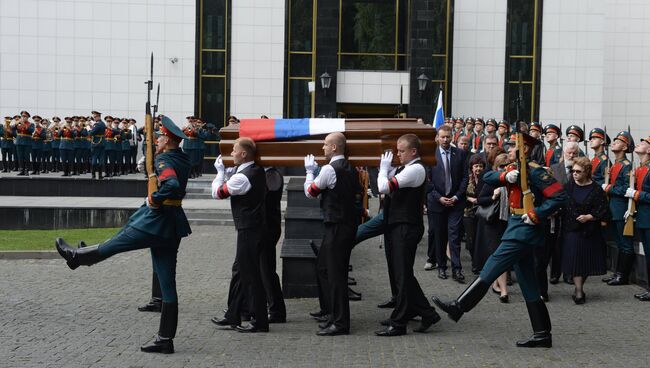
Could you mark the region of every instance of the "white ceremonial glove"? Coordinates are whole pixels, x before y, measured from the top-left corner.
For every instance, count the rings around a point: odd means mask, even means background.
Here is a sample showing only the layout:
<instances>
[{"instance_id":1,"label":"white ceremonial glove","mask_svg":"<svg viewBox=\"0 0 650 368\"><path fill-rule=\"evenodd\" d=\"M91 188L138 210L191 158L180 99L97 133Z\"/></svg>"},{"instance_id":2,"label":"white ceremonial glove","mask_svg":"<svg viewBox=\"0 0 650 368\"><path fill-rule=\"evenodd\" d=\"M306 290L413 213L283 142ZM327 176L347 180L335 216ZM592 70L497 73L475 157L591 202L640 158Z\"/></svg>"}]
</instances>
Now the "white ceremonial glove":
<instances>
[{"instance_id":1,"label":"white ceremonial glove","mask_svg":"<svg viewBox=\"0 0 650 368\"><path fill-rule=\"evenodd\" d=\"M523 214L525 215L522 215L522 221L527 224L530 225L535 225L535 224L532 220L527 214Z\"/></svg>"},{"instance_id":2,"label":"white ceremonial glove","mask_svg":"<svg viewBox=\"0 0 650 368\"><path fill-rule=\"evenodd\" d=\"M380 160L380 171L388 172L392 169L392 165L393 155L392 151L387 151L382 154Z\"/></svg>"},{"instance_id":3,"label":"white ceremonial glove","mask_svg":"<svg viewBox=\"0 0 650 368\"><path fill-rule=\"evenodd\" d=\"M225 171L226 177L230 177L236 173L236 168L234 167L229 167L225 169Z\"/></svg>"},{"instance_id":4,"label":"white ceremonial glove","mask_svg":"<svg viewBox=\"0 0 650 368\"><path fill-rule=\"evenodd\" d=\"M148 207L153 209L157 209L158 207L153 206L153 204L149 201L149 197L147 197L149 196L145 197L145 203L147 206Z\"/></svg>"},{"instance_id":5,"label":"white ceremonial glove","mask_svg":"<svg viewBox=\"0 0 650 368\"><path fill-rule=\"evenodd\" d=\"M225 168L221 155L219 155L216 159L214 163L214 166L218 173L223 173L225 172Z\"/></svg>"},{"instance_id":6,"label":"white ceremonial glove","mask_svg":"<svg viewBox=\"0 0 650 368\"><path fill-rule=\"evenodd\" d=\"M625 197L630 198L634 198L635 195L637 191L636 190L631 188L627 188L625 193Z\"/></svg>"},{"instance_id":7,"label":"white ceremonial glove","mask_svg":"<svg viewBox=\"0 0 650 368\"><path fill-rule=\"evenodd\" d=\"M601 187L603 190L604 191L605 191L608 185L606 184L602 184Z\"/></svg>"},{"instance_id":8,"label":"white ceremonial glove","mask_svg":"<svg viewBox=\"0 0 650 368\"><path fill-rule=\"evenodd\" d=\"M471 149L471 153L477 153L477 149L473 148Z\"/></svg>"},{"instance_id":9,"label":"white ceremonial glove","mask_svg":"<svg viewBox=\"0 0 650 368\"><path fill-rule=\"evenodd\" d=\"M318 165L315 160L315 159L314 155L310 154L304 157L304 165L305 169L308 174L313 174L316 169L317 169Z\"/></svg>"},{"instance_id":10,"label":"white ceremonial glove","mask_svg":"<svg viewBox=\"0 0 650 368\"><path fill-rule=\"evenodd\" d=\"M628 209L624 214L624 221L627 221L628 219L631 215L630 211Z\"/></svg>"},{"instance_id":11,"label":"white ceremonial glove","mask_svg":"<svg viewBox=\"0 0 650 368\"><path fill-rule=\"evenodd\" d=\"M144 173L145 171L145 158L144 156L140 158L137 163L137 168L138 172Z\"/></svg>"},{"instance_id":12,"label":"white ceremonial glove","mask_svg":"<svg viewBox=\"0 0 650 368\"><path fill-rule=\"evenodd\" d=\"M519 175L519 170L513 170L509 172L508 172L505 177L506 181L513 184L517 182Z\"/></svg>"}]
</instances>

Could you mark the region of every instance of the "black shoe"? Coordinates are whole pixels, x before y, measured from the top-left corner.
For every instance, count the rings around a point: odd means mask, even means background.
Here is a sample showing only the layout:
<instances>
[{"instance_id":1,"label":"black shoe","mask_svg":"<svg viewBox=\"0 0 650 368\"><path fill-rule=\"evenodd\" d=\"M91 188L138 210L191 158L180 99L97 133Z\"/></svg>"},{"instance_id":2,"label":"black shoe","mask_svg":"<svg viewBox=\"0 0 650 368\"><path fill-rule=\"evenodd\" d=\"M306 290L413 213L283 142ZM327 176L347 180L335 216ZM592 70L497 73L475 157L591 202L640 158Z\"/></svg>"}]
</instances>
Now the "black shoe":
<instances>
[{"instance_id":1,"label":"black shoe","mask_svg":"<svg viewBox=\"0 0 650 368\"><path fill-rule=\"evenodd\" d=\"M446 280L448 278L446 270L440 269L438 271L438 277L441 279Z\"/></svg>"},{"instance_id":2,"label":"black shoe","mask_svg":"<svg viewBox=\"0 0 650 368\"><path fill-rule=\"evenodd\" d=\"M581 297L578 297L576 294L572 295L572 298L575 304L578 305L585 304L586 300L586 295L583 293Z\"/></svg>"},{"instance_id":3,"label":"black shoe","mask_svg":"<svg viewBox=\"0 0 650 368\"><path fill-rule=\"evenodd\" d=\"M529 339L517 341L516 346L519 347L536 348L534 347L552 348L552 336L550 332L536 332Z\"/></svg>"},{"instance_id":4,"label":"black shoe","mask_svg":"<svg viewBox=\"0 0 650 368\"><path fill-rule=\"evenodd\" d=\"M549 279L549 283L555 285L559 283L559 278L557 277L552 277Z\"/></svg>"},{"instance_id":5,"label":"black shoe","mask_svg":"<svg viewBox=\"0 0 650 368\"><path fill-rule=\"evenodd\" d=\"M347 330L340 328L336 327L336 325L332 324L330 326L317 332L316 335L319 336L330 336L345 335L349 334L349 330Z\"/></svg>"},{"instance_id":6,"label":"black shoe","mask_svg":"<svg viewBox=\"0 0 650 368\"><path fill-rule=\"evenodd\" d=\"M464 283L465 277L460 269L457 271L452 271L452 279L460 283Z\"/></svg>"},{"instance_id":7,"label":"black shoe","mask_svg":"<svg viewBox=\"0 0 650 368\"><path fill-rule=\"evenodd\" d=\"M278 324L279 323L286 323L286 316L275 316L269 315L268 318L268 323Z\"/></svg>"},{"instance_id":8,"label":"black shoe","mask_svg":"<svg viewBox=\"0 0 650 368\"><path fill-rule=\"evenodd\" d=\"M269 330L268 326L266 327L259 327L252 323L247 324L249 325L243 326L236 326L235 329L237 332L246 333L269 332Z\"/></svg>"},{"instance_id":9,"label":"black shoe","mask_svg":"<svg viewBox=\"0 0 650 368\"><path fill-rule=\"evenodd\" d=\"M439 308L443 311L448 314L449 318L456 322L461 318L464 313L460 308L457 301L448 302L444 302L435 296L432 296L432 300L438 308Z\"/></svg>"},{"instance_id":10,"label":"black shoe","mask_svg":"<svg viewBox=\"0 0 650 368\"><path fill-rule=\"evenodd\" d=\"M332 324L329 321L327 322L319 323L318 326L318 328L322 330L327 328Z\"/></svg>"},{"instance_id":11,"label":"black shoe","mask_svg":"<svg viewBox=\"0 0 650 368\"><path fill-rule=\"evenodd\" d=\"M348 286L352 286L357 285L357 283L355 279L351 277L348 277L348 281L347 282Z\"/></svg>"},{"instance_id":12,"label":"black shoe","mask_svg":"<svg viewBox=\"0 0 650 368\"><path fill-rule=\"evenodd\" d=\"M310 312L309 314L310 316L315 318L317 317L321 317L329 314L321 310L320 310L316 312Z\"/></svg>"},{"instance_id":13,"label":"black shoe","mask_svg":"<svg viewBox=\"0 0 650 368\"><path fill-rule=\"evenodd\" d=\"M352 290L353 289L348 288L348 300L351 301L359 301L363 298L362 297L361 293L357 293Z\"/></svg>"},{"instance_id":14,"label":"black shoe","mask_svg":"<svg viewBox=\"0 0 650 368\"><path fill-rule=\"evenodd\" d=\"M317 322L321 323L329 321L330 317L329 315L321 315L323 316L315 317L314 318Z\"/></svg>"},{"instance_id":15,"label":"black shoe","mask_svg":"<svg viewBox=\"0 0 650 368\"><path fill-rule=\"evenodd\" d=\"M480 274L480 270L476 268L472 268L472 274L474 275L478 275Z\"/></svg>"},{"instance_id":16,"label":"black shoe","mask_svg":"<svg viewBox=\"0 0 650 368\"><path fill-rule=\"evenodd\" d=\"M210 321L219 326L225 327L229 327L234 328L240 324L240 323L229 320L227 318L223 318L213 317Z\"/></svg>"},{"instance_id":17,"label":"black shoe","mask_svg":"<svg viewBox=\"0 0 650 368\"><path fill-rule=\"evenodd\" d=\"M616 286L625 285L629 284L629 280L620 273L617 273L613 279L608 282L607 281L607 285L612 286Z\"/></svg>"},{"instance_id":18,"label":"black shoe","mask_svg":"<svg viewBox=\"0 0 650 368\"><path fill-rule=\"evenodd\" d=\"M549 302L549 297L548 293L541 293L540 296L542 301L547 302Z\"/></svg>"},{"instance_id":19,"label":"black shoe","mask_svg":"<svg viewBox=\"0 0 650 368\"><path fill-rule=\"evenodd\" d=\"M142 312L161 312L162 304L162 299L160 298L151 298L149 302L148 303L138 307L138 310Z\"/></svg>"},{"instance_id":20,"label":"black shoe","mask_svg":"<svg viewBox=\"0 0 650 368\"><path fill-rule=\"evenodd\" d=\"M432 316L427 318L423 317L421 321L419 326L417 328L413 329L414 332L423 333L427 331L432 325L440 321L441 318L438 313L436 313Z\"/></svg>"},{"instance_id":21,"label":"black shoe","mask_svg":"<svg viewBox=\"0 0 650 368\"><path fill-rule=\"evenodd\" d=\"M396 304L395 305L395 301L392 297L391 299L377 305L378 308L394 308Z\"/></svg>"},{"instance_id":22,"label":"black shoe","mask_svg":"<svg viewBox=\"0 0 650 368\"><path fill-rule=\"evenodd\" d=\"M397 336L401 336L406 334L406 328L404 327L399 327L389 326L385 328L385 329L377 331L374 333L378 336L388 337Z\"/></svg>"},{"instance_id":23,"label":"black shoe","mask_svg":"<svg viewBox=\"0 0 650 368\"><path fill-rule=\"evenodd\" d=\"M144 345L140 348L142 352L159 353L166 354L170 354L174 353L173 339L162 339L160 336L156 335L153 341L149 343Z\"/></svg>"},{"instance_id":24,"label":"black shoe","mask_svg":"<svg viewBox=\"0 0 650 368\"><path fill-rule=\"evenodd\" d=\"M506 293L506 295L503 295L499 297L501 303L509 303L509 297Z\"/></svg>"},{"instance_id":25,"label":"black shoe","mask_svg":"<svg viewBox=\"0 0 650 368\"><path fill-rule=\"evenodd\" d=\"M380 325L385 326L390 326L391 322L391 320L389 319L384 320L380 321Z\"/></svg>"},{"instance_id":26,"label":"black shoe","mask_svg":"<svg viewBox=\"0 0 650 368\"><path fill-rule=\"evenodd\" d=\"M638 297L639 300L642 301L650 301L650 291L648 292L647 292Z\"/></svg>"},{"instance_id":27,"label":"black shoe","mask_svg":"<svg viewBox=\"0 0 650 368\"><path fill-rule=\"evenodd\" d=\"M647 291L643 291L639 293L634 294L634 296L637 300L638 299L643 296L649 293L650 291L650 290L645 290Z\"/></svg>"},{"instance_id":28,"label":"black shoe","mask_svg":"<svg viewBox=\"0 0 650 368\"><path fill-rule=\"evenodd\" d=\"M607 283L615 278L616 274L615 272L614 274L613 274L609 276L607 276L601 279L602 282Z\"/></svg>"}]
</instances>

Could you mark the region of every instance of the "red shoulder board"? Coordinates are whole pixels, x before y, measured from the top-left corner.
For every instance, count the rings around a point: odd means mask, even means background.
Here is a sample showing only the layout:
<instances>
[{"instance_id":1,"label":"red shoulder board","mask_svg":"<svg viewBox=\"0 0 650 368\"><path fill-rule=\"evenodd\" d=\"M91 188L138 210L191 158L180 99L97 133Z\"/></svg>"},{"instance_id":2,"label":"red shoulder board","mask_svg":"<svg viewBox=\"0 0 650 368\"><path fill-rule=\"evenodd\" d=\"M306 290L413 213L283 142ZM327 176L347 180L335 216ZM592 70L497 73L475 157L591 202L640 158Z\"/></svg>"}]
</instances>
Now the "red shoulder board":
<instances>
[{"instance_id":1,"label":"red shoulder board","mask_svg":"<svg viewBox=\"0 0 650 368\"><path fill-rule=\"evenodd\" d=\"M641 191L642 191L643 187L643 183L645 179L646 176L650 170L649 166L640 166L642 167L637 168L635 173L636 179L636 190Z\"/></svg>"},{"instance_id":2,"label":"red shoulder board","mask_svg":"<svg viewBox=\"0 0 650 368\"><path fill-rule=\"evenodd\" d=\"M610 182L611 185L614 185L616 182L617 177L623 167L623 164L619 162L616 162L612 167L611 169Z\"/></svg>"}]
</instances>

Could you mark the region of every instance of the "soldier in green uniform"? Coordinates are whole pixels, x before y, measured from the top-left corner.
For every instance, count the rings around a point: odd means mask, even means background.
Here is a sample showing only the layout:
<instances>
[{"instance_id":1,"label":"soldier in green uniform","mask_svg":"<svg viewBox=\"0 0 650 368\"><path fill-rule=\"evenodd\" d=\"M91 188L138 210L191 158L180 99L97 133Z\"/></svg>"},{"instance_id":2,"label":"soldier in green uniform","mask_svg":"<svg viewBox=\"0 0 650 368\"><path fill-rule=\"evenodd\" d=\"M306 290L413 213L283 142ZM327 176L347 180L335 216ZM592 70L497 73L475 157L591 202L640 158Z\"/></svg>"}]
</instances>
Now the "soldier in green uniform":
<instances>
[{"instance_id":1,"label":"soldier in green uniform","mask_svg":"<svg viewBox=\"0 0 650 368\"><path fill-rule=\"evenodd\" d=\"M32 142L32 135L36 127L29 121L30 115L27 111L21 111L21 120L15 125L14 130L16 152L18 164L20 167L20 172L16 175L23 176L28 176L29 172L27 168L30 162L30 158Z\"/></svg>"},{"instance_id":2,"label":"soldier in green uniform","mask_svg":"<svg viewBox=\"0 0 650 368\"><path fill-rule=\"evenodd\" d=\"M112 168L115 161L115 142L114 131L112 127L113 117L111 116L106 116L105 119L106 123L105 136L104 140L105 160L104 164L105 166L105 177L112 177Z\"/></svg>"},{"instance_id":3,"label":"soldier in green uniform","mask_svg":"<svg viewBox=\"0 0 650 368\"><path fill-rule=\"evenodd\" d=\"M558 141L562 135L561 129L553 124L547 124L544 129L544 133L545 139L548 143L548 147L545 153L545 167L550 167L550 166L559 162L562 156L562 148Z\"/></svg>"},{"instance_id":4,"label":"soldier in green uniform","mask_svg":"<svg viewBox=\"0 0 650 368\"><path fill-rule=\"evenodd\" d=\"M40 170L39 168L42 162L43 143L46 137L45 130L42 125L42 118L36 114L32 119L33 119L35 127L34 126L34 131L32 134L31 147L32 175L40 175Z\"/></svg>"},{"instance_id":5,"label":"soldier in green uniform","mask_svg":"<svg viewBox=\"0 0 650 368\"><path fill-rule=\"evenodd\" d=\"M74 161L74 140L76 136L76 132L71 128L70 123L72 119L66 116L65 122L59 132L60 140L59 150L61 159L61 163L63 167L63 176L70 176L70 175Z\"/></svg>"},{"instance_id":6,"label":"soldier in green uniform","mask_svg":"<svg viewBox=\"0 0 650 368\"><path fill-rule=\"evenodd\" d=\"M42 173L46 173L51 170L52 171L54 170L50 166L52 162L51 160L52 156L52 145L53 137L52 132L50 128L51 123L46 119L43 122L43 127L45 131L45 138L43 142L42 164L40 168Z\"/></svg>"},{"instance_id":7,"label":"soldier in green uniform","mask_svg":"<svg viewBox=\"0 0 650 368\"><path fill-rule=\"evenodd\" d=\"M112 170L114 176L121 176L121 165L123 161L122 142L122 131L119 125L122 119L116 118L112 121L112 126L114 141L114 155L115 159Z\"/></svg>"},{"instance_id":8,"label":"soldier in green uniform","mask_svg":"<svg viewBox=\"0 0 650 368\"><path fill-rule=\"evenodd\" d=\"M79 174L84 174L90 172L88 167L89 163L89 131L87 123L87 118L83 115L80 119L78 135L79 135L79 157L77 170Z\"/></svg>"},{"instance_id":9,"label":"soldier in green uniform","mask_svg":"<svg viewBox=\"0 0 650 368\"><path fill-rule=\"evenodd\" d=\"M9 172L13 169L17 169L17 164L15 160L15 149L14 140L15 136L14 131L14 127L16 124L19 116L15 116L12 120L12 118L8 116L5 119L5 123L2 127L2 134L0 134L2 140L0 142L0 147L2 155L3 169L5 173Z\"/></svg>"},{"instance_id":10,"label":"soldier in green uniform","mask_svg":"<svg viewBox=\"0 0 650 368\"><path fill-rule=\"evenodd\" d=\"M635 152L639 157L641 164L635 173L635 189L627 188L625 196L628 198L633 198L637 205L637 211L635 221L637 231L643 244L646 264L647 275L650 276L650 174L650 140L650 136L640 140L635 148ZM642 301L650 301L650 281L648 281L648 290L634 295L634 297Z\"/></svg>"},{"instance_id":11,"label":"soldier in green uniform","mask_svg":"<svg viewBox=\"0 0 650 368\"><path fill-rule=\"evenodd\" d=\"M191 166L188 158L178 146L185 136L170 118L164 117L160 135L157 143L155 163L155 171L158 178L158 190L147 197L144 204L131 216L127 224L112 238L100 244L81 248L73 248L60 238L56 239L56 248L72 270L82 265L91 266L116 254L139 249L150 248L153 266L160 283L162 294L162 311L159 330L154 341L141 347L143 352L174 353L173 340L176 332L178 313L178 300L175 281L177 254L181 238L188 236L191 230L182 206L183 199Z\"/></svg>"},{"instance_id":12,"label":"soldier in green uniform","mask_svg":"<svg viewBox=\"0 0 650 368\"><path fill-rule=\"evenodd\" d=\"M120 161L121 171L121 175L126 175L129 170L128 169L131 162L131 145L130 147L131 133L128 123L128 119L123 119L119 126L121 133L121 137L122 155L123 159Z\"/></svg>"},{"instance_id":13,"label":"soldier in green uniform","mask_svg":"<svg viewBox=\"0 0 650 368\"><path fill-rule=\"evenodd\" d=\"M96 111L92 111L93 121L90 132L91 140L91 151L92 155L91 170L92 179L95 179L95 172L98 172L98 179L103 179L103 167L105 159L104 141L105 135L106 125L101 119L101 113Z\"/></svg>"},{"instance_id":14,"label":"soldier in green uniform","mask_svg":"<svg viewBox=\"0 0 650 368\"><path fill-rule=\"evenodd\" d=\"M594 151L594 156L591 161L592 165L592 180L602 186L605 178L605 172L609 163L609 159L605 151L605 145L610 145L611 141L610 137L600 128L593 128L589 134L589 140L590 146Z\"/></svg>"},{"instance_id":15,"label":"soldier in green uniform","mask_svg":"<svg viewBox=\"0 0 650 368\"><path fill-rule=\"evenodd\" d=\"M625 222L627 217L628 199L624 196L629 186L629 175L632 168L631 162L627 159L626 154L634 151L634 145L632 136L626 131L622 131L617 134L611 146L611 150L615 155L615 162L611 169L610 178L610 184L602 184L603 189L608 195L610 199L610 209L611 213L610 230L611 234L617 245L618 253L616 269L615 273L611 276L603 278L602 281L612 286L628 284L629 280L628 277L634 262L634 256L633 240L631 236L624 236L624 230Z\"/></svg>"},{"instance_id":16,"label":"soldier in green uniform","mask_svg":"<svg viewBox=\"0 0 650 368\"><path fill-rule=\"evenodd\" d=\"M572 142L581 143L584 139L584 133L583 129L576 125L570 125L566 130L566 138L567 142ZM582 149L579 149L579 153L578 156L581 157L585 156L586 152L582 151Z\"/></svg>"},{"instance_id":17,"label":"soldier in green uniform","mask_svg":"<svg viewBox=\"0 0 650 368\"><path fill-rule=\"evenodd\" d=\"M538 122L532 122L529 128L529 132L530 136L538 140L541 143L536 145L531 153L531 160L539 165L544 166L545 164L545 156L544 158L545 152L544 153L545 147L542 141L542 125Z\"/></svg>"},{"instance_id":18,"label":"soldier in green uniform","mask_svg":"<svg viewBox=\"0 0 650 368\"><path fill-rule=\"evenodd\" d=\"M503 171L492 171L485 173L483 179L487 184L497 187L506 185L509 189L510 215L507 229L498 248L487 260L478 278L453 302L444 302L434 296L433 301L455 321L459 320L464 313L468 312L478 304L498 276L514 267L526 304L534 333L531 338L516 343L518 347L552 347L551 323L545 303L540 297L534 270L534 248L543 245L546 219L563 205L567 199L567 194L559 183L541 166L532 162L527 162L527 177L520 178L520 171L517 165L511 164ZM540 142L526 134L520 133L524 135L524 147L509 146L508 153L510 161L516 161L518 149L524 149L528 159L532 148ZM534 196L534 208L527 213L524 209L525 192L521 190L525 180ZM509 143L516 143L516 137L511 137Z\"/></svg>"},{"instance_id":19,"label":"soldier in green uniform","mask_svg":"<svg viewBox=\"0 0 650 368\"><path fill-rule=\"evenodd\" d=\"M59 134L59 126L61 119L56 116L52 118L53 123L50 128L52 135L52 172L58 172L60 169L60 153L59 149L61 140Z\"/></svg>"},{"instance_id":20,"label":"soldier in green uniform","mask_svg":"<svg viewBox=\"0 0 650 368\"><path fill-rule=\"evenodd\" d=\"M79 169L81 161L81 151L83 143L82 142L80 123L80 117L74 115L73 120L72 128L75 137L73 143L74 150L73 151L73 160L71 172L71 175L75 175L75 176L80 174Z\"/></svg>"}]
</instances>

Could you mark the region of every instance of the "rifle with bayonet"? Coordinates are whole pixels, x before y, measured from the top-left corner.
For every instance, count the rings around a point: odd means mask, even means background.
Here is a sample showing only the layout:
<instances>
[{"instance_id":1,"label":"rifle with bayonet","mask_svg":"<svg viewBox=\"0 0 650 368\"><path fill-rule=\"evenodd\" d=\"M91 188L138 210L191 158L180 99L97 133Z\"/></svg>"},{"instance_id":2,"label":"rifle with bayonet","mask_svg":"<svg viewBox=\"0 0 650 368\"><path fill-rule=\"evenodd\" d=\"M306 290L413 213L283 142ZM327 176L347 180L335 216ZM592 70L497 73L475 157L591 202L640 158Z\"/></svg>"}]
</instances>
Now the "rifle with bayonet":
<instances>
[{"instance_id":1,"label":"rifle with bayonet","mask_svg":"<svg viewBox=\"0 0 650 368\"><path fill-rule=\"evenodd\" d=\"M588 145L588 141L587 137L588 133L586 131L586 127L584 121L583 123L583 137L584 151L585 157L589 158Z\"/></svg>"},{"instance_id":2,"label":"rifle with bayonet","mask_svg":"<svg viewBox=\"0 0 650 368\"><path fill-rule=\"evenodd\" d=\"M160 83L158 83L157 88L156 100L156 104L152 106L153 112L152 116L152 120L156 118L158 110L159 104L160 87Z\"/></svg>"},{"instance_id":3,"label":"rifle with bayonet","mask_svg":"<svg viewBox=\"0 0 650 368\"><path fill-rule=\"evenodd\" d=\"M607 128L605 125L604 130L605 134L604 143L607 162L606 165L604 172L604 184L609 185L610 183L611 162L610 157L610 149L609 144L607 140L608 135L607 134Z\"/></svg>"},{"instance_id":4,"label":"rifle with bayonet","mask_svg":"<svg viewBox=\"0 0 650 368\"><path fill-rule=\"evenodd\" d=\"M623 234L625 236L634 236L634 218L636 211L636 203L633 198L628 198L628 207L626 213L624 229ZM633 151L631 155L630 162L631 168L629 174L629 189L635 189L635 182L636 176L635 174L636 170L634 166L634 154ZM631 133L629 125L628 126L628 133Z\"/></svg>"},{"instance_id":5,"label":"rifle with bayonet","mask_svg":"<svg viewBox=\"0 0 650 368\"><path fill-rule=\"evenodd\" d=\"M145 123L146 148L145 157L145 166L148 180L147 187L149 196L157 190L157 179L154 168L154 155L155 151L154 130L151 108L151 92L153 88L153 53L151 53L150 78L145 84L147 84L147 100L145 110L146 110Z\"/></svg>"}]
</instances>

